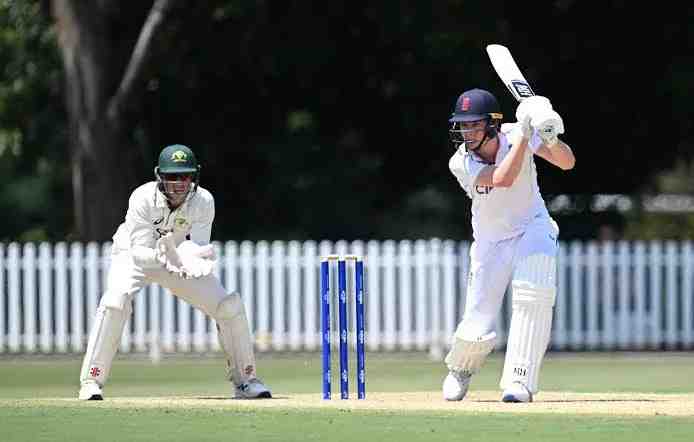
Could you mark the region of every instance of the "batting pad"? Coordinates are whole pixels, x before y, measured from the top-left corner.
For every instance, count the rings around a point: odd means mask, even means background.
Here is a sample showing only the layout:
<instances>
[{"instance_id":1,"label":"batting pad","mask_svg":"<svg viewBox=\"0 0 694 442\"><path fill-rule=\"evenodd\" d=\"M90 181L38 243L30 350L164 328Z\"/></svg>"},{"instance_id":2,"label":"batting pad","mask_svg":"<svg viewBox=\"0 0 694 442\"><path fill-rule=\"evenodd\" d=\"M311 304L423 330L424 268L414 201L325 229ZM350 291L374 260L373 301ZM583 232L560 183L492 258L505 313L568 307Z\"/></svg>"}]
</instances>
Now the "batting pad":
<instances>
[{"instance_id":1,"label":"batting pad","mask_svg":"<svg viewBox=\"0 0 694 442\"><path fill-rule=\"evenodd\" d=\"M223 299L218 305L214 319L217 323L218 337L221 345L227 357L227 375L229 380L238 385L256 377L256 364L251 336L243 302L238 293L232 293Z\"/></svg>"},{"instance_id":2,"label":"batting pad","mask_svg":"<svg viewBox=\"0 0 694 442\"><path fill-rule=\"evenodd\" d=\"M478 372L489 354L493 350L496 340L496 333L492 332L482 336L476 337L465 336L459 327L454 336L454 341L450 351L445 358L445 362L450 370L458 372L464 372L470 374Z\"/></svg>"},{"instance_id":3,"label":"batting pad","mask_svg":"<svg viewBox=\"0 0 694 442\"><path fill-rule=\"evenodd\" d=\"M524 259L516 269L512 283L512 316L507 345L503 375L500 383L501 389L506 389L512 382L522 382L532 394L538 392L538 379L542 360L549 342L553 310L556 294L555 278L556 272L556 262L554 256L542 255L531 255Z\"/></svg>"},{"instance_id":4,"label":"batting pad","mask_svg":"<svg viewBox=\"0 0 694 442\"><path fill-rule=\"evenodd\" d=\"M80 377L80 382L89 381L94 381L99 385L103 387L108 378L114 357L117 351L126 321L130 316L132 311L131 302L126 302L123 309L109 307L102 305L98 308L90 335L86 352L84 356Z\"/></svg>"}]
</instances>

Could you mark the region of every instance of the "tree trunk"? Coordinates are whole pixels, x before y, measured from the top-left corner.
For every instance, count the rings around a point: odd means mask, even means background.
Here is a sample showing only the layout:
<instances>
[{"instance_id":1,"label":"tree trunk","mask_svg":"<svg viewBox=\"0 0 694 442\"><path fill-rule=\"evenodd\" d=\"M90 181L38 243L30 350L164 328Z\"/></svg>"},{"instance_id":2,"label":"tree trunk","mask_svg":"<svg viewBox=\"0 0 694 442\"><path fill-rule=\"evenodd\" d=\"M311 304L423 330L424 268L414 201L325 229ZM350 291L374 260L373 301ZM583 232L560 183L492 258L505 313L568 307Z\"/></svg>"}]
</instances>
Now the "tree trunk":
<instances>
[{"instance_id":1,"label":"tree trunk","mask_svg":"<svg viewBox=\"0 0 694 442\"><path fill-rule=\"evenodd\" d=\"M138 185L133 164L137 152L129 136L132 126L127 122L126 113L137 107L152 59L154 42L176 0L155 0L137 37L125 33L121 25L129 19L136 19L150 6L144 2L121 2L117 0L86 1L82 0L52 0L51 11L55 21L65 74L65 94L70 123L71 157L72 162L75 223L75 239L101 241L109 240L117 227L124 219L129 193ZM133 48L124 48L123 41L137 41Z\"/></svg>"},{"instance_id":2,"label":"tree trunk","mask_svg":"<svg viewBox=\"0 0 694 442\"><path fill-rule=\"evenodd\" d=\"M132 150L124 138L123 131L106 118L91 120L87 115L74 115L77 131L80 135L73 145L73 178L76 227L79 239L101 241L109 240L125 216L129 194L137 185L136 179L132 166Z\"/></svg>"}]
</instances>

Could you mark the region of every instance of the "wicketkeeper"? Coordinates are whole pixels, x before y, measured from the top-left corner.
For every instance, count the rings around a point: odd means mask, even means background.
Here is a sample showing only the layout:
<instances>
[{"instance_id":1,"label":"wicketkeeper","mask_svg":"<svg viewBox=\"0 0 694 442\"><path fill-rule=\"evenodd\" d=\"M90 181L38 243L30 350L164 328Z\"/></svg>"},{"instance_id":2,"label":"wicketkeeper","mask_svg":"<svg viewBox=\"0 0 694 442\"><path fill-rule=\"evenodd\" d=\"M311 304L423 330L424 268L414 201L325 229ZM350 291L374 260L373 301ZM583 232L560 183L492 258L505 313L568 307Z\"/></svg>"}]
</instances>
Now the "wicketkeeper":
<instances>
[{"instance_id":1,"label":"wicketkeeper","mask_svg":"<svg viewBox=\"0 0 694 442\"><path fill-rule=\"evenodd\" d=\"M213 272L217 260L210 239L215 212L213 195L199 185L200 167L191 149L182 145L171 145L161 151L155 173L156 179L137 188L131 194L125 220L119 227L113 237L112 259L108 277L107 289L99 304L81 370L79 400L103 400L102 389L108 378L126 321L132 313L132 297L149 283L157 283L213 318L217 322L218 337L227 359L227 376L234 386L236 398L271 398L271 392L257 377L253 345L242 299L237 292L227 293Z\"/></svg>"},{"instance_id":2,"label":"wicketkeeper","mask_svg":"<svg viewBox=\"0 0 694 442\"><path fill-rule=\"evenodd\" d=\"M556 291L556 263L558 226L550 216L539 190L534 157L538 156L563 170L574 168L575 158L571 149L556 136L564 132L562 119L546 97L534 96L523 100L516 110L517 123L501 125L502 115L496 98L486 90L474 89L465 92L457 99L449 133L456 150L449 162L449 168L471 200L473 243L470 250L470 270L464 315L454 335L451 349L445 359L449 372L443 383L443 399L454 401L463 399L468 390L472 375L479 370L496 343L495 324L509 282L512 288L512 316L501 383L503 402L530 402L537 391L540 366L549 342Z\"/></svg>"}]
</instances>

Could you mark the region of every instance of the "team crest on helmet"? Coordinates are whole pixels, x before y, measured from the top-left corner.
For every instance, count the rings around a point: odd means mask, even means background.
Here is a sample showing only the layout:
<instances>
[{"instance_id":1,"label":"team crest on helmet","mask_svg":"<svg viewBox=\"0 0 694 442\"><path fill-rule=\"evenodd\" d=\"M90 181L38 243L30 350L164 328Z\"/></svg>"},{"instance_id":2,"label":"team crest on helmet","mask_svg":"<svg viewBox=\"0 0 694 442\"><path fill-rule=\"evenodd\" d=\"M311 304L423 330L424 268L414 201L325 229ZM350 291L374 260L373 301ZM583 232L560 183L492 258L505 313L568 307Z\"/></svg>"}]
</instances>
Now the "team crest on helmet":
<instances>
[{"instance_id":1,"label":"team crest on helmet","mask_svg":"<svg viewBox=\"0 0 694 442\"><path fill-rule=\"evenodd\" d=\"M470 108L470 98L468 97L463 97L463 99L461 105L461 111L468 111Z\"/></svg>"},{"instance_id":2,"label":"team crest on helmet","mask_svg":"<svg viewBox=\"0 0 694 442\"><path fill-rule=\"evenodd\" d=\"M180 150L178 150L172 153L171 160L176 163L181 162L186 162L187 160L187 155L184 151Z\"/></svg>"}]
</instances>

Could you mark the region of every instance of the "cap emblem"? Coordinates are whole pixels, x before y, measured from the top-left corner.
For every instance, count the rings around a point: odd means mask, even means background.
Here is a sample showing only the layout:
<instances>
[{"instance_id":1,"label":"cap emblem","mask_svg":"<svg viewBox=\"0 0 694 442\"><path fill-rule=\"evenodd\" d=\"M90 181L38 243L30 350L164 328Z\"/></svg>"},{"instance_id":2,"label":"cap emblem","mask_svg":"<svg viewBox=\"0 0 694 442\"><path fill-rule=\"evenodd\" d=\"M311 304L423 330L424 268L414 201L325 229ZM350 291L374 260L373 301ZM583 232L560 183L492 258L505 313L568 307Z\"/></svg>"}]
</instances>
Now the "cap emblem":
<instances>
[{"instance_id":1,"label":"cap emblem","mask_svg":"<svg viewBox=\"0 0 694 442\"><path fill-rule=\"evenodd\" d=\"M178 150L172 153L171 160L176 163L181 162L186 162L187 160L187 156L185 152L180 150Z\"/></svg>"},{"instance_id":2,"label":"cap emblem","mask_svg":"<svg viewBox=\"0 0 694 442\"><path fill-rule=\"evenodd\" d=\"M468 97L463 97L461 105L461 111L463 111L464 112L469 110L470 108L470 98Z\"/></svg>"}]
</instances>

